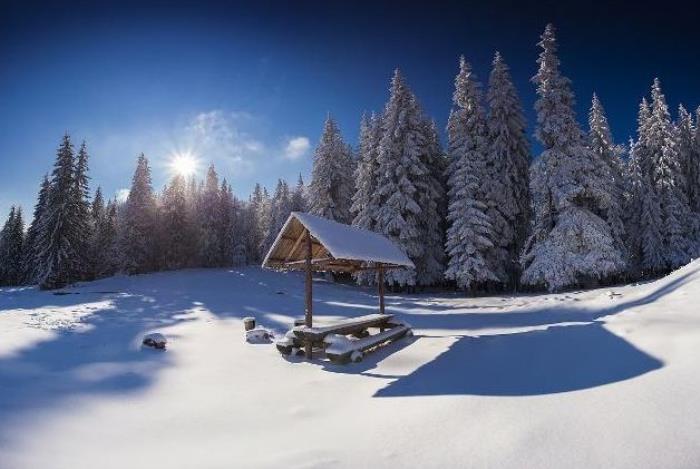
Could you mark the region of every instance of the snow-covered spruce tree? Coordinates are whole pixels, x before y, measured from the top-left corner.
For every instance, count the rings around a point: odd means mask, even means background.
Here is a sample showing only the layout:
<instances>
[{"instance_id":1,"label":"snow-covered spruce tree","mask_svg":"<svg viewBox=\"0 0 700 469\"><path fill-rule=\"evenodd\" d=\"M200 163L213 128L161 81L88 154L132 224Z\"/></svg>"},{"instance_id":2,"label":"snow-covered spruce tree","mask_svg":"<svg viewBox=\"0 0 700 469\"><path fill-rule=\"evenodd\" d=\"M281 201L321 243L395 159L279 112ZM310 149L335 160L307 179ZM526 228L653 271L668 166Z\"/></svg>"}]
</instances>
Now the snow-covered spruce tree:
<instances>
[{"instance_id":1,"label":"snow-covered spruce tree","mask_svg":"<svg viewBox=\"0 0 700 469\"><path fill-rule=\"evenodd\" d=\"M373 113L371 116L363 115L360 125L359 146L359 157L354 176L355 180L355 191L352 198L351 212L354 216L352 225L372 231L374 223L374 214L377 208L372 201L376 190L378 174L378 150L381 137L381 119Z\"/></svg>"},{"instance_id":2,"label":"snow-covered spruce tree","mask_svg":"<svg viewBox=\"0 0 700 469\"><path fill-rule=\"evenodd\" d=\"M0 286L13 286L21 284L23 279L23 261L24 225L21 208L12 206L7 220L0 232Z\"/></svg>"},{"instance_id":3,"label":"snow-covered spruce tree","mask_svg":"<svg viewBox=\"0 0 700 469\"><path fill-rule=\"evenodd\" d=\"M37 202L34 208L33 217L27 232L23 252L23 282L30 284L37 282L37 243L40 224L47 207L50 184L48 175L44 175L37 198Z\"/></svg>"},{"instance_id":4,"label":"snow-covered spruce tree","mask_svg":"<svg viewBox=\"0 0 700 469\"><path fill-rule=\"evenodd\" d=\"M381 138L381 120L375 113L368 117L365 113L361 118L358 154L358 163L354 172L355 190L352 199L351 211L354 216L352 224L363 229L374 230L375 216L378 200L376 193L378 173L379 169L378 156L379 142ZM371 285L376 282L376 273L371 271L363 271L355 274L355 278L358 283Z\"/></svg>"},{"instance_id":5,"label":"snow-covered spruce tree","mask_svg":"<svg viewBox=\"0 0 700 469\"><path fill-rule=\"evenodd\" d=\"M695 140L696 129L693 120L692 114L687 111L683 105L679 105L678 118L675 127L676 143L681 171L684 176L684 185L683 189L688 200L691 211L697 214L700 210L700 166L698 166L698 156L696 155Z\"/></svg>"},{"instance_id":6,"label":"snow-covered spruce tree","mask_svg":"<svg viewBox=\"0 0 700 469\"><path fill-rule=\"evenodd\" d=\"M683 186L682 188L690 204L690 192L691 190L689 181L694 179L692 161L693 144L694 134L694 126L692 116L681 103L678 109L678 117L676 121L673 125L673 131L676 141L675 145L677 153L677 158L681 174L684 176L682 181Z\"/></svg>"},{"instance_id":7,"label":"snow-covered spruce tree","mask_svg":"<svg viewBox=\"0 0 700 469\"><path fill-rule=\"evenodd\" d=\"M524 267L522 278L524 284L545 286L551 291L613 277L624 271L625 267L622 251L605 219L605 202L610 195L604 181L608 178L601 178L606 167L589 148L575 116L574 99L569 80L560 74L554 28L551 24L546 27L539 44L542 50L538 60L539 69L533 80L537 87L538 98L535 105L537 116L536 136L543 146L543 152L532 170L532 189L535 206L534 230L522 259Z\"/></svg>"},{"instance_id":8,"label":"snow-covered spruce tree","mask_svg":"<svg viewBox=\"0 0 700 469\"><path fill-rule=\"evenodd\" d=\"M697 213L700 213L700 107L698 107L696 111L695 127L694 131L693 146L692 159L691 164L694 169L694 180L689 180L688 183L694 187L694 192L691 192L692 196L691 201L691 209Z\"/></svg>"},{"instance_id":9,"label":"snow-covered spruce tree","mask_svg":"<svg viewBox=\"0 0 700 469\"><path fill-rule=\"evenodd\" d=\"M235 217L236 203L231 186L227 182L224 178L219 191L218 205L219 221L217 228L219 231L218 235L220 242L219 265L224 266L230 266L232 262L235 243Z\"/></svg>"},{"instance_id":10,"label":"snow-covered spruce tree","mask_svg":"<svg viewBox=\"0 0 700 469\"><path fill-rule=\"evenodd\" d=\"M93 239L94 246L97 248L94 253L93 264L93 272L95 277L99 278L111 276L116 273L119 267L119 263L117 229L117 208L115 200L109 201L106 206L101 209L95 209L97 198L97 193L93 205L93 217L95 221Z\"/></svg>"},{"instance_id":11,"label":"snow-covered spruce tree","mask_svg":"<svg viewBox=\"0 0 700 469\"><path fill-rule=\"evenodd\" d=\"M377 183L374 219L374 231L384 234L395 242L415 262L424 255L425 246L420 217L422 216L421 207L418 202L418 191L428 191L426 182L429 172L424 163L421 152L425 150L425 138L424 119L416 99L406 84L398 68L391 81L389 100L386 105L382 119L382 136L379 143L378 158L379 173ZM417 283L416 270L403 269L387 272L385 279L387 283L402 286L412 286Z\"/></svg>"},{"instance_id":12,"label":"snow-covered spruce tree","mask_svg":"<svg viewBox=\"0 0 700 469\"><path fill-rule=\"evenodd\" d=\"M98 186L95 193L90 210L90 221L91 229L90 238L88 242L87 265L87 269L93 276L97 276L99 259L104 248L103 247L99 238L99 234L100 227L104 220L106 215L106 209L101 187Z\"/></svg>"},{"instance_id":13,"label":"snow-covered spruce tree","mask_svg":"<svg viewBox=\"0 0 700 469\"><path fill-rule=\"evenodd\" d=\"M652 185L658 199L661 213L661 222L660 229L662 241L662 255L667 269L674 269L687 263L697 252L696 244L692 238L693 232L690 209L684 189L685 183L673 128L664 95L661 90L660 81L655 78L652 88L652 101L647 133L647 149L650 160Z\"/></svg>"},{"instance_id":14,"label":"snow-covered spruce tree","mask_svg":"<svg viewBox=\"0 0 700 469\"><path fill-rule=\"evenodd\" d=\"M221 265L221 249L222 241L221 236L223 231L221 227L222 220L221 215L221 195L219 185L218 175L212 163L208 169L201 198L199 205L199 210L196 212L199 225L200 236L198 245L199 257L204 267L213 267Z\"/></svg>"},{"instance_id":15,"label":"snow-covered spruce tree","mask_svg":"<svg viewBox=\"0 0 700 469\"><path fill-rule=\"evenodd\" d=\"M423 146L420 153L420 158L428 173L418 185L417 202L421 210L421 216L419 220L419 227L424 246L422 255L414 260L416 267L416 280L418 285L428 286L441 282L444 278L445 265L444 245L445 241L443 204L445 197L445 189L440 171L444 171L444 155L439 140L437 129L434 121L425 119L422 123L423 138L422 138Z\"/></svg>"},{"instance_id":16,"label":"snow-covered spruce tree","mask_svg":"<svg viewBox=\"0 0 700 469\"><path fill-rule=\"evenodd\" d=\"M529 145L526 133L526 125L521 103L511 78L508 67L497 51L493 60L487 96L489 108L487 118L488 141L487 166L490 182L486 185L487 195L487 213L492 221L494 230L495 257L493 261L502 264L493 270L500 272L501 281L516 286L520 275L519 260L528 232L530 216L529 169L531 157Z\"/></svg>"},{"instance_id":17,"label":"snow-covered spruce tree","mask_svg":"<svg viewBox=\"0 0 700 469\"><path fill-rule=\"evenodd\" d=\"M296 186L292 193L291 197L291 201L292 211L296 211L303 212L307 211L306 186L300 173L299 175Z\"/></svg>"},{"instance_id":18,"label":"snow-covered spruce tree","mask_svg":"<svg viewBox=\"0 0 700 469\"><path fill-rule=\"evenodd\" d=\"M157 261L156 246L154 242L157 224L156 219L156 200L153 193L149 164L147 159L142 153L138 159L129 194L124 206L123 214L119 228L119 236L122 255L122 264L125 271L130 274L135 274L153 271L157 268Z\"/></svg>"},{"instance_id":19,"label":"snow-covered spruce tree","mask_svg":"<svg viewBox=\"0 0 700 469\"><path fill-rule=\"evenodd\" d=\"M67 133L63 138L58 150L49 188L46 209L41 218L37 238L37 266L38 274L37 279L42 289L51 289L63 287L78 279L76 262L81 257L76 250L79 245L76 241L76 228L79 223L76 219L77 212L75 202L75 159L73 146Z\"/></svg>"},{"instance_id":20,"label":"snow-covered spruce tree","mask_svg":"<svg viewBox=\"0 0 700 469\"><path fill-rule=\"evenodd\" d=\"M279 179L271 203L271 212L270 216L271 224L264 245L263 253L266 254L292 211L291 196L287 182L283 179Z\"/></svg>"},{"instance_id":21,"label":"snow-covered spruce tree","mask_svg":"<svg viewBox=\"0 0 700 469\"><path fill-rule=\"evenodd\" d=\"M187 184L181 175L175 175L171 180L163 195L162 210L163 244L162 248L163 262L166 269L178 269L192 265L192 258L195 254L192 240L195 227L192 223L188 213L187 198Z\"/></svg>"},{"instance_id":22,"label":"snow-covered spruce tree","mask_svg":"<svg viewBox=\"0 0 700 469\"><path fill-rule=\"evenodd\" d=\"M646 187L640 161L639 153L637 150L637 142L630 138L629 145L629 157L626 163L624 172L625 182L625 188L623 201L625 229L626 235L625 244L628 251L628 274L635 278L641 275L641 222L641 202L643 199L643 194Z\"/></svg>"},{"instance_id":23,"label":"snow-covered spruce tree","mask_svg":"<svg viewBox=\"0 0 700 469\"><path fill-rule=\"evenodd\" d=\"M73 242L78 256L76 260L76 274L79 279L86 280L92 278L92 273L90 255L90 240L92 237L91 205L89 199L88 155L86 143L83 141L80 147L75 160L72 202L75 212L74 219L76 224L73 228L74 238Z\"/></svg>"},{"instance_id":24,"label":"snow-covered spruce tree","mask_svg":"<svg viewBox=\"0 0 700 469\"><path fill-rule=\"evenodd\" d=\"M105 211L106 209L101 187L99 185L96 190L95 195L92 202L90 210L91 217L93 224L95 223L105 215Z\"/></svg>"},{"instance_id":25,"label":"snow-covered spruce tree","mask_svg":"<svg viewBox=\"0 0 700 469\"><path fill-rule=\"evenodd\" d=\"M204 242L203 214L203 202L204 184L202 180L198 180L195 174L191 174L187 180L185 194L186 218L186 224L189 230L189 238L182 241L188 245L185 247L186 251L191 253L183 267L193 267L205 265L204 253L202 247Z\"/></svg>"},{"instance_id":26,"label":"snow-covered spruce tree","mask_svg":"<svg viewBox=\"0 0 700 469\"><path fill-rule=\"evenodd\" d=\"M344 142L337 124L329 115L325 122L323 132L318 146L315 152L309 194L310 213L343 223L350 223L351 219L350 208L353 189L353 182L352 178L354 166L350 149Z\"/></svg>"},{"instance_id":27,"label":"snow-covered spruce tree","mask_svg":"<svg viewBox=\"0 0 700 469\"><path fill-rule=\"evenodd\" d=\"M598 162L602 162L605 166L605 171L601 171L601 177L607 178L608 196L604 201L605 219L609 225L618 246L625 247L624 205L623 207L625 184L623 177L624 171L624 165L621 157L624 152L621 146L615 144L612 135L604 109L597 95L594 92L589 113L589 126L588 143ZM623 254L627 259L626 248Z\"/></svg>"},{"instance_id":28,"label":"snow-covered spruce tree","mask_svg":"<svg viewBox=\"0 0 700 469\"><path fill-rule=\"evenodd\" d=\"M256 183L246 208L246 230L248 233L245 237L247 244L246 248L249 258L249 262L258 263L262 260L261 255L264 246L263 245L266 238L270 223L269 212L270 207L267 192L259 183Z\"/></svg>"},{"instance_id":29,"label":"snow-covered spruce tree","mask_svg":"<svg viewBox=\"0 0 700 469\"><path fill-rule=\"evenodd\" d=\"M632 266L636 275L660 273L665 267L663 256L663 244L661 232L661 211L659 202L653 182L652 173L653 166L648 146L648 134L651 111L647 101L643 98L639 108L637 140L631 147L628 165L628 172L630 179L627 211L628 215L627 222L628 244L632 258L637 263Z\"/></svg>"},{"instance_id":30,"label":"snow-covered spruce tree","mask_svg":"<svg viewBox=\"0 0 700 469\"><path fill-rule=\"evenodd\" d=\"M494 228L487 214L481 177L485 176L487 146L487 133L484 111L480 102L481 96L478 82L474 78L470 65L461 56L460 61L460 70L455 79L455 90L453 96L453 106L447 123L449 164L448 173L448 210L447 214L448 226L446 237L446 251L448 259L445 275L447 279L454 280L459 288L468 290L486 282L499 280L488 261L489 252L493 247Z\"/></svg>"},{"instance_id":31,"label":"snow-covered spruce tree","mask_svg":"<svg viewBox=\"0 0 700 469\"><path fill-rule=\"evenodd\" d=\"M256 263L257 253L255 234L257 226L256 217L251 195L247 201L242 201L237 207L235 222L236 232L237 235L234 248L235 260L239 265L251 263ZM240 258L244 255L244 259Z\"/></svg>"}]
</instances>

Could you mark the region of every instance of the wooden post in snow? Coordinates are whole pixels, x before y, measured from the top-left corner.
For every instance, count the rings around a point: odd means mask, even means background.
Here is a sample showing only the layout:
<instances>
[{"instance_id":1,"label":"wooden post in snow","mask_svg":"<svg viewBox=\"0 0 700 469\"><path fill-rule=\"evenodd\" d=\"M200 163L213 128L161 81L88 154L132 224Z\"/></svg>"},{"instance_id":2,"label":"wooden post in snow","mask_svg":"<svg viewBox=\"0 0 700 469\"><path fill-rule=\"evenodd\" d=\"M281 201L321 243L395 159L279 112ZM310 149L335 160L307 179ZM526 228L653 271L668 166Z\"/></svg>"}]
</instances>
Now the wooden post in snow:
<instances>
[{"instance_id":1,"label":"wooden post in snow","mask_svg":"<svg viewBox=\"0 0 700 469\"><path fill-rule=\"evenodd\" d=\"M379 303L379 310L380 314L384 314L385 310L384 301L384 267L381 263L378 268L378 281Z\"/></svg>"},{"instance_id":2,"label":"wooden post in snow","mask_svg":"<svg viewBox=\"0 0 700 469\"><path fill-rule=\"evenodd\" d=\"M313 326L312 315L313 314L312 307L312 245L310 231L307 228L305 236L306 251L305 266L305 325L309 328ZM312 345L310 341L306 341L305 346L305 354L307 359L312 359Z\"/></svg>"}]
</instances>

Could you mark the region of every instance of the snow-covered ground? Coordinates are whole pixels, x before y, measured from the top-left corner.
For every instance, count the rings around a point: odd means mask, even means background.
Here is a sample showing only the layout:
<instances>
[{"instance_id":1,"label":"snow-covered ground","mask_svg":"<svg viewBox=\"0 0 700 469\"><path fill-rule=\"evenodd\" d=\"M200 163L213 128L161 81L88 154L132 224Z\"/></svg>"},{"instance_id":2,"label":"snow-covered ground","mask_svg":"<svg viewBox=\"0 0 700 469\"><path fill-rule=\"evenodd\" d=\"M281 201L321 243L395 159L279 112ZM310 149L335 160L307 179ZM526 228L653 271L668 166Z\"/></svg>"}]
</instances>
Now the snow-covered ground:
<instances>
[{"instance_id":1,"label":"snow-covered ground","mask_svg":"<svg viewBox=\"0 0 700 469\"><path fill-rule=\"evenodd\" d=\"M255 316L261 325L283 332L303 312L303 277L251 268L239 270L198 270L106 279L70 289L65 296L29 289L0 290L0 468L52 468L413 467L520 467L583 468L700 467L700 262L696 262L665 278L649 284L561 294L466 299L456 295L389 295L386 308L414 326L417 335L380 350L358 364L335 366L323 361L284 360L270 344L250 345L243 341L242 317ZM375 312L376 298L372 290L315 282L316 323ZM169 343L165 352L139 347L144 332L164 333Z\"/></svg>"}]
</instances>

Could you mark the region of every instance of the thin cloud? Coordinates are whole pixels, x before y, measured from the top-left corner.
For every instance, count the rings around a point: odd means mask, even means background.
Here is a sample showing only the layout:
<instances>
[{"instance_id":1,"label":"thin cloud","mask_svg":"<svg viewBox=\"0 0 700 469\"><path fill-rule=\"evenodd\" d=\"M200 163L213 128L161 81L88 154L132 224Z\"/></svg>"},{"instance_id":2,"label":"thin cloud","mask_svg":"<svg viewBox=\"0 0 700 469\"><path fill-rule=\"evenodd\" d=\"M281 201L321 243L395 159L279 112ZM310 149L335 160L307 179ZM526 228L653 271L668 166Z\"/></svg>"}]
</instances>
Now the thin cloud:
<instances>
[{"instance_id":1,"label":"thin cloud","mask_svg":"<svg viewBox=\"0 0 700 469\"><path fill-rule=\"evenodd\" d=\"M285 158L292 160L296 160L307 153L310 147L310 142L308 138L303 136L300 136L289 139L286 145L284 150L284 154Z\"/></svg>"},{"instance_id":2,"label":"thin cloud","mask_svg":"<svg viewBox=\"0 0 700 469\"><path fill-rule=\"evenodd\" d=\"M202 160L217 163L222 163L228 168L241 172L250 172L255 165L255 161L265 150L264 143L254 138L239 127L238 122L242 120L248 120L253 119L249 114L237 112L227 113L220 110L214 110L197 114L191 121L185 130L185 145Z\"/></svg>"}]
</instances>

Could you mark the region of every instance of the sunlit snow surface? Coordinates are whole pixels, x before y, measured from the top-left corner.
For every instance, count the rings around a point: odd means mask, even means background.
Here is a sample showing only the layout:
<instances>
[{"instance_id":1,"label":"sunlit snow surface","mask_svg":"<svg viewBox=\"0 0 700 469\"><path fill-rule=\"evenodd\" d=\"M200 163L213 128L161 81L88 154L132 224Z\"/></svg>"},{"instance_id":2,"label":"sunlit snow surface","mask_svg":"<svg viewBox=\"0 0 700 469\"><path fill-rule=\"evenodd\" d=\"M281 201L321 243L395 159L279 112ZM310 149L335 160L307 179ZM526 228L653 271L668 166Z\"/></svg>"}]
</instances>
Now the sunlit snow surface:
<instances>
[{"instance_id":1,"label":"sunlit snow surface","mask_svg":"<svg viewBox=\"0 0 700 469\"><path fill-rule=\"evenodd\" d=\"M259 325L281 333L303 312L303 276L252 269L235 270L197 270L105 279L65 290L65 296L29 289L0 289L0 468L77 468L384 467L700 467L700 263L696 262L655 283L563 294L465 298L459 295L387 295L387 310L413 326L416 334L369 355L360 363L340 367L319 359L311 363L283 359L271 344L246 344L241 318L254 315ZM375 312L377 301L374 290L316 281L314 285L316 324ZM140 347L147 332L161 332L168 340L167 352Z\"/></svg>"}]
</instances>

